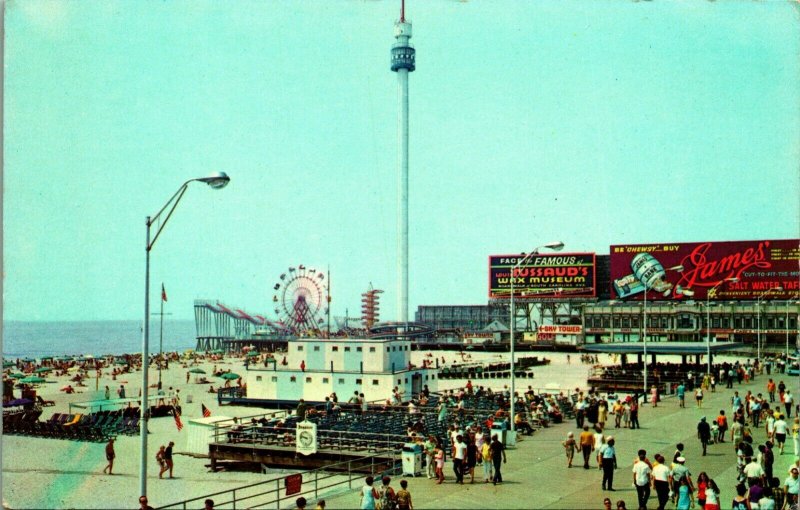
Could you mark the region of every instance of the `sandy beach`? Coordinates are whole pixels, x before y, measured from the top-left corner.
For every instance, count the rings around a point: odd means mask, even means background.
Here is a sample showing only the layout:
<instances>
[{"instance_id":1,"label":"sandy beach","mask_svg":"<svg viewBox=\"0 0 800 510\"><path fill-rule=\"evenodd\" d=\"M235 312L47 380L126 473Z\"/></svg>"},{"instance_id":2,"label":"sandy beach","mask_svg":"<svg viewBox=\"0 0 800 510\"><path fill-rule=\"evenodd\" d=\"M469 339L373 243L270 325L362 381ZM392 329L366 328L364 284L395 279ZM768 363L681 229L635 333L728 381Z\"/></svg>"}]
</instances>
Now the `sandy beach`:
<instances>
[{"instance_id":1,"label":"sandy beach","mask_svg":"<svg viewBox=\"0 0 800 510\"><path fill-rule=\"evenodd\" d=\"M102 473L105 464L104 444L32 437L4 435L2 439L2 460L3 504L9 508L136 508L139 494L139 436L118 436L115 447L116 457L113 477ZM172 416L150 419L148 495L151 505L155 507L280 476L289 471L273 470L265 474L238 471L210 473L207 467L208 459L185 455L188 434L186 428L179 432ZM260 408L217 405L216 395L207 393L209 384L196 384L193 373L187 385L186 375L189 368L199 367L206 371L206 377L218 388L223 381L211 375L213 366L241 374L245 373L244 358L227 356L222 362L202 361L195 365L185 367L178 363L170 363L170 369L162 371L163 388L179 389L182 400L184 426L189 419L202 417L201 404L209 408L213 416L243 417L262 413ZM58 389L68 383L70 376L48 377L48 383L39 386L39 394L46 399L55 401L55 406L45 407L41 420L46 420L55 412L67 413L69 403L102 399L105 385L111 387L113 399L120 384L125 384L127 396L137 396L141 383L141 371L112 378L107 368L99 381L99 389L95 391L95 379L89 379L79 393L68 395ZM565 353L524 353L523 356L547 357L552 364L535 368L535 378L517 381L518 391L530 386L555 391L586 387L586 376L591 366L580 363L578 354L573 353L569 364ZM175 479L158 479L158 468L154 459L158 446L175 441ZM472 361L485 361L507 359L507 354L471 353ZM437 352L434 356L445 357L448 365L462 360L457 352ZM483 380L479 384L500 390L508 380ZM441 380L440 390L463 385L463 380ZM419 364L425 354L414 351L411 360ZM150 383L157 381L159 371L150 367ZM611 363L611 357L602 355L600 363Z\"/></svg>"}]
</instances>

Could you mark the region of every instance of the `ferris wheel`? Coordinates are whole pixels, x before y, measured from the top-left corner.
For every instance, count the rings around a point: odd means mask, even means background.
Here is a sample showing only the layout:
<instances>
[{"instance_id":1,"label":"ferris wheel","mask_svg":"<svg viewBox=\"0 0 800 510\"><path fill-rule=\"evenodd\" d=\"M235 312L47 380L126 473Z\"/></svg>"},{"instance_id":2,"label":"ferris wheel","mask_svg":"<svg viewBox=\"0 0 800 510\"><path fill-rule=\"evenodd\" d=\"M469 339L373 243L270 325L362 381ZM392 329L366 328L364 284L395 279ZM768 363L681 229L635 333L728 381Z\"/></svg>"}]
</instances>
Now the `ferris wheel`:
<instances>
[{"instance_id":1,"label":"ferris wheel","mask_svg":"<svg viewBox=\"0 0 800 510\"><path fill-rule=\"evenodd\" d=\"M325 323L325 316L328 312L329 302L329 296L324 273L320 270L300 265L296 267L289 267L288 271L280 275L279 281L273 286L275 292L272 299L275 312L279 320L289 328L298 332L321 329Z\"/></svg>"}]
</instances>

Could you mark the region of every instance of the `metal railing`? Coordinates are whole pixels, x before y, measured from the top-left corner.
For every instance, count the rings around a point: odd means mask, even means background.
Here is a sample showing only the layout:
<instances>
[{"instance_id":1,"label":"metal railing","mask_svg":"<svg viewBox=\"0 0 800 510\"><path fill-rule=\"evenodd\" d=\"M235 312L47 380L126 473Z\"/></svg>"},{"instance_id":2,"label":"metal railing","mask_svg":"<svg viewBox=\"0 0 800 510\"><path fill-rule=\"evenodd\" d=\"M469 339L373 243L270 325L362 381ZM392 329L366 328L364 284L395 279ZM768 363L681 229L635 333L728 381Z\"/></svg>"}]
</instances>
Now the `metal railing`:
<instances>
[{"instance_id":1,"label":"metal railing","mask_svg":"<svg viewBox=\"0 0 800 510\"><path fill-rule=\"evenodd\" d=\"M353 489L353 480L358 480L370 475L378 479L385 475L398 475L401 471L402 465L400 452L396 450L388 450L363 457L300 473L302 477L301 491L288 496L280 493L285 490L285 476L277 477L269 480L197 497L162 506L157 509L184 509L201 507L206 499L213 499L215 508L229 508L233 509L263 507L280 509L294 507L294 501L301 496L314 501L338 488Z\"/></svg>"}]
</instances>

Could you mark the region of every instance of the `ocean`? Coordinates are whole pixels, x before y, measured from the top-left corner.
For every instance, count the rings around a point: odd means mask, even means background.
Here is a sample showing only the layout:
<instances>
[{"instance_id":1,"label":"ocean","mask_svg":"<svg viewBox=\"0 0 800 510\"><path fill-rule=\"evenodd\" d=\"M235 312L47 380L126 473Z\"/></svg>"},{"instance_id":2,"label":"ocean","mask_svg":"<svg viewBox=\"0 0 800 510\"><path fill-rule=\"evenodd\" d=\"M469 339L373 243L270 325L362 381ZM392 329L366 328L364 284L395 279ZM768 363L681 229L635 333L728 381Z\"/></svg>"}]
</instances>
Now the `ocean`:
<instances>
[{"instance_id":1,"label":"ocean","mask_svg":"<svg viewBox=\"0 0 800 510\"><path fill-rule=\"evenodd\" d=\"M5 359L16 358L82 354L104 355L142 352L142 330L141 321L129 320L127 321L81 321L57 322L3 321L3 342L2 351ZM182 351L195 348L195 323L191 320L169 320L165 318L163 334L163 351ZM160 321L156 318L150 321L151 328L149 349L152 354L159 351Z\"/></svg>"}]
</instances>

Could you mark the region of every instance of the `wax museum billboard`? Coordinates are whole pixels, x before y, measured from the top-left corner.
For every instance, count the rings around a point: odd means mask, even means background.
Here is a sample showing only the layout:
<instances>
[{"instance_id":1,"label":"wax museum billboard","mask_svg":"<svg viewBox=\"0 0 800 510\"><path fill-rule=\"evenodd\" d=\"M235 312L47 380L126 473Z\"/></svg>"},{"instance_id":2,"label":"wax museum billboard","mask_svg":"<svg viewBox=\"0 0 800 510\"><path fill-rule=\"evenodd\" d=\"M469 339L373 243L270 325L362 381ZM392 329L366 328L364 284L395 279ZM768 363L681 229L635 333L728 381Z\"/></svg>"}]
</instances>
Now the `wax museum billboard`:
<instances>
[{"instance_id":1,"label":"wax museum billboard","mask_svg":"<svg viewBox=\"0 0 800 510\"><path fill-rule=\"evenodd\" d=\"M612 298L624 300L643 300L647 288L647 300L755 300L760 297L765 300L784 300L796 297L800 286L800 240L796 239L776 240L705 242L636 245L611 245L610 252Z\"/></svg>"},{"instance_id":2,"label":"wax museum billboard","mask_svg":"<svg viewBox=\"0 0 800 510\"><path fill-rule=\"evenodd\" d=\"M521 297L536 299L569 298L590 298L596 296L595 276L596 272L595 253L570 253L554 255L546 254L532 256L522 264L514 269L514 298ZM525 257L522 255L491 255L489 259L489 298L509 298L511 289L511 270Z\"/></svg>"}]
</instances>

